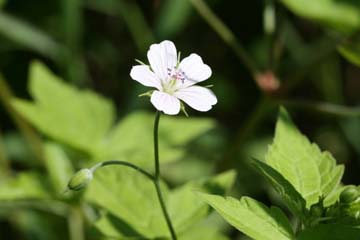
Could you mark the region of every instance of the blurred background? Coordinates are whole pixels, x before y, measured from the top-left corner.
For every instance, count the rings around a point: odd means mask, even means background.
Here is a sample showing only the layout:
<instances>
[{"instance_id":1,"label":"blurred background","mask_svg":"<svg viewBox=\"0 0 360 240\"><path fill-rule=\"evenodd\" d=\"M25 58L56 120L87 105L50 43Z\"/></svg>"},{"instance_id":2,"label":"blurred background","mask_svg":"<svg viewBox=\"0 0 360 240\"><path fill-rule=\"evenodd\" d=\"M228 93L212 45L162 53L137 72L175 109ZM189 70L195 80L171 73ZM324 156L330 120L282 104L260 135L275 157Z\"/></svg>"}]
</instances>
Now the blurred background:
<instances>
[{"instance_id":1,"label":"blurred background","mask_svg":"<svg viewBox=\"0 0 360 240\"><path fill-rule=\"evenodd\" d=\"M38 196L31 181L18 178L19 174L30 171L37 174L50 175L39 159L44 158L41 150L43 143L53 139L69 157L75 170L83 166L89 166L88 162L79 160L87 157L61 137L43 128L33 118L12 103L14 97L31 102L37 95L29 87L29 68L34 60L40 61L65 82L76 89L89 89L113 103L116 121L120 121L135 112L146 110L150 113L155 111L147 99L138 97L146 88L131 80L129 73L137 58L147 63L146 53L150 45L166 39L172 40L184 58L191 53L198 53L212 69L214 75L204 84L211 84L220 102L210 112L201 113L188 109L190 119L198 119L197 127L199 135L187 136L188 143L181 143L185 153L169 164L165 164L163 173L170 186L176 187L190 180L197 179L230 169L236 169L238 174L235 185L231 194L235 196L249 195L268 204L278 202L270 188L249 165L252 156L263 160L267 147L272 140L278 107L282 105L288 109L300 130L323 149L331 152L339 162L346 165L344 184L360 184L360 107L360 3L355 0L265 0L243 1L197 0L62 0L54 1L32 0L0 0L0 164L0 239L96 239L91 223L82 221L78 209L65 216L42 209L48 206L27 201ZM245 239L240 233L222 224L222 231L232 239ZM70 229L73 224L83 224L84 232L80 235ZM54 106L66 109L73 103L57 101ZM69 113L66 121L73 121L81 128L74 113ZM79 200L68 199L59 201L59 212L62 204ZM145 144L131 136L125 140ZM48 185L47 178L41 178L40 184ZM171 135L182 134L171 128L167 128L169 132L176 131ZM151 135L151 117L148 130ZM48 128L58 128L55 123ZM185 126L178 124L178 131Z\"/></svg>"}]
</instances>

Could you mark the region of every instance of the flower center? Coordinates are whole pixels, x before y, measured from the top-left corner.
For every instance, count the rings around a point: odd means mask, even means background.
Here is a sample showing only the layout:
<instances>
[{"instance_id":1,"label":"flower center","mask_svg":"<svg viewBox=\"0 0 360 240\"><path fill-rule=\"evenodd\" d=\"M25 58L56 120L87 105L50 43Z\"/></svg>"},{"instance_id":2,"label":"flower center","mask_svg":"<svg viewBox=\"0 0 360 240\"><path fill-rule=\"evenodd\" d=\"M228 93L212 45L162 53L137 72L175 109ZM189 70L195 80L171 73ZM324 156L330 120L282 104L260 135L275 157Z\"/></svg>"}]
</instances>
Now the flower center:
<instances>
[{"instance_id":1,"label":"flower center","mask_svg":"<svg viewBox=\"0 0 360 240\"><path fill-rule=\"evenodd\" d=\"M175 66L172 68L167 68L168 81L167 82L163 84L163 89L166 93L171 94L173 94L178 88L180 82L183 84L186 78L186 76L184 72L180 69Z\"/></svg>"}]
</instances>

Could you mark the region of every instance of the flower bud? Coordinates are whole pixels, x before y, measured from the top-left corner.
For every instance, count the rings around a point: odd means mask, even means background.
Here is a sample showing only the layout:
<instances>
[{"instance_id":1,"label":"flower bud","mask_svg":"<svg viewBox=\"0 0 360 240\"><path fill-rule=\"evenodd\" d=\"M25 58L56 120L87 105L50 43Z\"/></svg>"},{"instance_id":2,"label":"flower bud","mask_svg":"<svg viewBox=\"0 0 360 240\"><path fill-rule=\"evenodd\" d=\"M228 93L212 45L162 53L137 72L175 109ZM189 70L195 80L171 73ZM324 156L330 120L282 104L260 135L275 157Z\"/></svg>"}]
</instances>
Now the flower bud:
<instances>
[{"instance_id":1,"label":"flower bud","mask_svg":"<svg viewBox=\"0 0 360 240\"><path fill-rule=\"evenodd\" d=\"M350 204L356 201L360 196L359 190L355 187L353 186L349 186L351 187L348 187L344 190L341 192L340 197L340 202L346 204Z\"/></svg>"},{"instance_id":2,"label":"flower bud","mask_svg":"<svg viewBox=\"0 0 360 240\"><path fill-rule=\"evenodd\" d=\"M68 184L68 189L75 191L81 190L82 188L86 187L93 177L93 172L89 169L81 169L71 178Z\"/></svg>"}]
</instances>

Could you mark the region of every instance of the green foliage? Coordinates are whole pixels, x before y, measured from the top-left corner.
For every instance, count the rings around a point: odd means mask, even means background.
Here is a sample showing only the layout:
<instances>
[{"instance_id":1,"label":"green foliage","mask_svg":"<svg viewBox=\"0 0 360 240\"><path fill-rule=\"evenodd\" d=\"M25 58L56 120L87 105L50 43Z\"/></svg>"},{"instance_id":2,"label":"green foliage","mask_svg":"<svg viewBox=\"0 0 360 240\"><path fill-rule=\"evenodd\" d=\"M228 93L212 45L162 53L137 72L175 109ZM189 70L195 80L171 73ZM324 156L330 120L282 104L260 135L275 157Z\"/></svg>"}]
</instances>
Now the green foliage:
<instances>
[{"instance_id":1,"label":"green foliage","mask_svg":"<svg viewBox=\"0 0 360 240\"><path fill-rule=\"evenodd\" d=\"M63 149L58 145L54 143L49 143L45 145L45 158L47 170L51 181L54 187L55 192L61 194L66 188L68 182L71 177L74 173L72 165L69 159Z\"/></svg>"},{"instance_id":2,"label":"green foliage","mask_svg":"<svg viewBox=\"0 0 360 240\"><path fill-rule=\"evenodd\" d=\"M296 14L300 16L317 22L326 26L331 27L343 32L352 32L360 28L360 19L359 17L360 7L359 3L355 0L346 0L342 1L334 0L315 0L317 1L309 0L280 0L283 4Z\"/></svg>"},{"instance_id":3,"label":"green foliage","mask_svg":"<svg viewBox=\"0 0 360 240\"><path fill-rule=\"evenodd\" d=\"M18 174L16 177L10 177L7 179L1 181L0 187L1 191L0 192L0 201L9 200L33 199L39 199L50 198L49 191L49 186L46 185L46 181L44 181L44 176L34 172L26 172Z\"/></svg>"},{"instance_id":4,"label":"green foliage","mask_svg":"<svg viewBox=\"0 0 360 240\"><path fill-rule=\"evenodd\" d=\"M42 64L38 62L34 62L30 67L30 75L29 79L30 83L30 91L35 101L34 103L22 100L14 100L14 107L41 131L55 140L68 144L75 148L88 151L96 151L96 147L100 144L105 134L113 122L114 118L114 106L107 100L89 91L81 91L70 86L63 82L53 74Z\"/></svg>"},{"instance_id":5,"label":"green foliage","mask_svg":"<svg viewBox=\"0 0 360 240\"><path fill-rule=\"evenodd\" d=\"M153 156L152 137L153 115L142 112L136 112L127 116L114 126L115 112L113 104L108 100L88 90L79 90L65 83L52 73L42 64L38 62L33 62L30 68L29 88L34 101L28 101L17 99L13 100L13 106L40 131L51 138L86 153L94 161L114 159L123 159L144 166L149 165L152 161ZM161 158L163 162L178 160L184 155L184 148L188 142L215 126L214 121L204 118L192 119L168 117L164 116L161 120L161 128L159 133Z\"/></svg>"},{"instance_id":6,"label":"green foliage","mask_svg":"<svg viewBox=\"0 0 360 240\"><path fill-rule=\"evenodd\" d=\"M147 166L152 163L153 153L153 140L152 136L154 116L155 115L143 112L135 112L127 116L118 123L109 134L107 139L103 142L100 158L103 159L125 159L131 162L137 163L143 166ZM161 127L159 130L159 136L160 140L159 145L160 156L162 162L171 162L180 158L184 155L184 150L185 144L201 134L216 126L212 120L203 118L193 119L174 117L162 116L160 121Z\"/></svg>"},{"instance_id":7,"label":"green foliage","mask_svg":"<svg viewBox=\"0 0 360 240\"><path fill-rule=\"evenodd\" d=\"M358 66L360 66L360 49L359 38L358 38L354 41L350 41L343 44L338 47L339 52L349 61L354 64Z\"/></svg>"},{"instance_id":8,"label":"green foliage","mask_svg":"<svg viewBox=\"0 0 360 240\"><path fill-rule=\"evenodd\" d=\"M258 160L254 160L253 162L254 166L260 171L260 173L268 179L275 189L280 195L288 207L292 212L296 216L303 217L305 209L306 203L302 196L296 190L280 173L265 163Z\"/></svg>"},{"instance_id":9,"label":"green foliage","mask_svg":"<svg viewBox=\"0 0 360 240\"><path fill-rule=\"evenodd\" d=\"M308 208L319 200L320 197L329 195L338 185L343 174L344 168L342 165L336 165L336 161L329 152L321 152L319 148L316 144L311 144L309 140L303 135L298 130L294 125L291 120L285 109L281 109L276 126L275 136L273 144L269 148L268 152L266 155L266 163L278 171L284 178L290 182L306 201L306 205Z\"/></svg>"},{"instance_id":10,"label":"green foliage","mask_svg":"<svg viewBox=\"0 0 360 240\"><path fill-rule=\"evenodd\" d=\"M9 39L16 43L21 47L27 48L44 55L55 60L59 60L60 55L64 48L56 42L49 36L47 34L26 22L24 22L2 11L0 14L0 35L4 36ZM2 4L0 1L0 6L6 1L4 0ZM8 30L11 29L11 31Z\"/></svg>"},{"instance_id":11,"label":"green foliage","mask_svg":"<svg viewBox=\"0 0 360 240\"><path fill-rule=\"evenodd\" d=\"M289 221L284 213L277 207L268 208L263 204L253 199L247 197L243 197L239 200L230 197L224 198L220 196L205 194L200 194L200 197L208 203L214 208L232 225L252 238L258 240L274 240L272 239L284 240L295 239L294 234Z\"/></svg>"},{"instance_id":12,"label":"green foliage","mask_svg":"<svg viewBox=\"0 0 360 240\"><path fill-rule=\"evenodd\" d=\"M177 0L167 0L162 7L161 12L157 20L156 31L162 38L167 38L182 30L185 26L189 19L191 12L191 5L189 1Z\"/></svg>"},{"instance_id":13,"label":"green foliage","mask_svg":"<svg viewBox=\"0 0 360 240\"><path fill-rule=\"evenodd\" d=\"M298 239L301 240L321 240L325 239L330 240L358 240L360 235L360 229L357 227L353 227L344 225L336 224L322 224L312 228L308 229L304 231L300 234Z\"/></svg>"},{"instance_id":14,"label":"green foliage","mask_svg":"<svg viewBox=\"0 0 360 240\"><path fill-rule=\"evenodd\" d=\"M168 230L159 205L154 188L153 183L149 181L132 170L119 168L105 168L100 171L96 172L94 179L90 185L86 195L87 200L108 210L111 214L101 218L96 224L100 231L109 236L125 237L139 237L141 236L151 238L168 236ZM198 223L206 217L208 213L208 206L197 198L193 190L224 194L230 188L233 183L235 176L234 172L230 171L209 180L190 183L170 191L163 183L164 194L170 215L174 224L175 229L180 234L185 233L194 225Z\"/></svg>"},{"instance_id":15,"label":"green foliage","mask_svg":"<svg viewBox=\"0 0 360 240\"><path fill-rule=\"evenodd\" d=\"M292 213L301 228L296 227L294 231L286 215L279 209L275 207L267 207L261 203L248 197L243 197L239 200L230 197L224 198L218 195L200 194L201 198L209 204L229 223L253 239L265 240L269 239L299 239L306 240L327 239L331 240L344 239L359 239L360 235L359 229L353 226L360 226L359 216L360 212L359 193L359 187L342 187L340 182L344 169L342 165L336 165L335 159L327 152L321 152L316 144L311 144L309 140L295 127L285 109L281 108L276 126L275 138L266 155L266 163L255 159L252 165L264 176L268 179Z\"/></svg>"}]
</instances>

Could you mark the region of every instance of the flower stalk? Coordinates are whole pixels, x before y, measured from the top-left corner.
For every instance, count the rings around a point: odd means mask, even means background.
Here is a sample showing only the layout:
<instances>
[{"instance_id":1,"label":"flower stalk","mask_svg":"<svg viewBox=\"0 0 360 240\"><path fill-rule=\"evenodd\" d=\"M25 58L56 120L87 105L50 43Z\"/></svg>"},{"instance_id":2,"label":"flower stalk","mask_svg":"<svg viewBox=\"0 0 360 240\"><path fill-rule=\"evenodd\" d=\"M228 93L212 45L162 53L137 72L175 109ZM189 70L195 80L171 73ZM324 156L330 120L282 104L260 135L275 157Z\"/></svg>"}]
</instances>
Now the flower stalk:
<instances>
[{"instance_id":1,"label":"flower stalk","mask_svg":"<svg viewBox=\"0 0 360 240\"><path fill-rule=\"evenodd\" d=\"M89 169L83 169L77 172L69 182L68 187L69 190L80 190L85 187L89 184L93 177L93 173L99 168L104 167L110 165L119 165L131 168L137 171L146 177L154 183L157 195L161 208L163 214L170 232L171 238L173 240L177 240L177 237L174 228L167 210L166 206L161 189L160 182L160 167L158 142L158 130L161 113L157 110L154 123L154 154L155 170L155 174L153 175L140 167L131 163L124 161L116 160L112 160L101 162L95 165Z\"/></svg>"},{"instance_id":2,"label":"flower stalk","mask_svg":"<svg viewBox=\"0 0 360 240\"><path fill-rule=\"evenodd\" d=\"M161 114L159 110L158 112L157 110L154 123L154 151L155 171L155 175L154 182L156 189L156 190L160 205L168 227L171 235L171 239L175 240L177 239L176 234L166 207L163 197L161 189L159 179L160 181L160 164L159 159L158 138L158 131L160 118Z\"/></svg>"}]
</instances>

